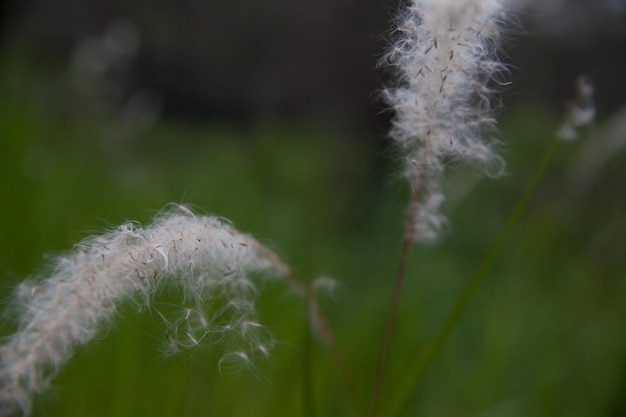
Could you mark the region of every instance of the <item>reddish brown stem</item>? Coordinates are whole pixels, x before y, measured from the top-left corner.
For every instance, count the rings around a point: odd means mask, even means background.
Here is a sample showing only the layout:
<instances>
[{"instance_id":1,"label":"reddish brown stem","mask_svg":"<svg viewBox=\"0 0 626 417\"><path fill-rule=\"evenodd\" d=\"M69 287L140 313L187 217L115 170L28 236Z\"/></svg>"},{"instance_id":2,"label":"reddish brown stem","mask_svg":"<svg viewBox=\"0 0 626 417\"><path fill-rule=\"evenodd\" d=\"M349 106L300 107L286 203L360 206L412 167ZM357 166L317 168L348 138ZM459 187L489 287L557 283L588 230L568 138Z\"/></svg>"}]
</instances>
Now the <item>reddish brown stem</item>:
<instances>
[{"instance_id":1,"label":"reddish brown stem","mask_svg":"<svg viewBox=\"0 0 626 417\"><path fill-rule=\"evenodd\" d=\"M317 331L330 352L334 362L348 391L355 412L358 416L365 417L366 413L365 409L362 405L356 387L355 379L338 345L331 329L321 313L318 306L313 297L314 296L308 295L307 300L312 327Z\"/></svg>"},{"instance_id":2,"label":"reddish brown stem","mask_svg":"<svg viewBox=\"0 0 626 417\"><path fill-rule=\"evenodd\" d=\"M320 310L310 289L301 284L294 276L289 267L283 264L278 257L262 246L263 252L267 254L279 268L283 272L286 279L289 283L305 300L309 316L311 326L320 336L328 349L346 388L350 397L354 411L359 417L366 417L366 412L358 395L356 387L355 379L338 345L331 329Z\"/></svg>"},{"instance_id":3,"label":"reddish brown stem","mask_svg":"<svg viewBox=\"0 0 626 417\"><path fill-rule=\"evenodd\" d=\"M422 184L423 171L420 171L415 183L410 202L408 218L406 223L401 254L395 279L391 301L383 333L383 337L377 363L376 373L373 385L370 405L367 416L372 417L376 415L387 362L388 355L395 324L399 302L404 281L407 263L414 237L414 225L417 218L417 206L419 201Z\"/></svg>"}]
</instances>

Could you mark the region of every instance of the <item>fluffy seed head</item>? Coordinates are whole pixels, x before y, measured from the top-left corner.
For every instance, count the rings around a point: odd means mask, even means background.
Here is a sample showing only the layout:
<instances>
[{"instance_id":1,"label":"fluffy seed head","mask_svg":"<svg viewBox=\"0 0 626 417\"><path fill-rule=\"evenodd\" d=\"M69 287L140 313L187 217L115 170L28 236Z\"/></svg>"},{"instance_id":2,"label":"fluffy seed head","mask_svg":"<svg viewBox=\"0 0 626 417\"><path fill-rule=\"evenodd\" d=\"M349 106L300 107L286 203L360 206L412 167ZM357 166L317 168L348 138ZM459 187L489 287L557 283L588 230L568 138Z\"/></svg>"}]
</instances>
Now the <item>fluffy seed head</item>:
<instances>
[{"instance_id":1,"label":"fluffy seed head","mask_svg":"<svg viewBox=\"0 0 626 417\"><path fill-rule=\"evenodd\" d=\"M384 98L395 113L390 134L405 160L405 176L411 184L429 184L428 180L442 175L446 166L452 163L466 163L485 167L490 174L497 174L503 164L494 149L495 142L491 137L495 122L492 103L494 86L503 83L502 78L505 68L495 57L495 47L499 40L504 10L503 0L410 0L407 7L399 16L392 46L382 59L380 65L394 69L395 83L383 90ZM415 229L425 231L414 235L415 241L428 241L437 236L433 221L439 222L435 207L443 200L443 195L426 187L415 208L431 214L414 216L418 219L430 219L431 226L424 224L415 225Z\"/></svg>"},{"instance_id":2,"label":"fluffy seed head","mask_svg":"<svg viewBox=\"0 0 626 417\"><path fill-rule=\"evenodd\" d=\"M158 217L151 225L143 228L133 223L124 224L116 230L81 242L72 253L54 260L50 274L46 279L23 282L16 290L16 308L18 315L18 329L0 348L0 417L18 413L29 414L32 394L43 391L60 368L71 356L76 346L90 341L107 321L111 319L120 301L137 296L149 305L156 290L168 286L181 288L184 298L181 306L171 318L157 311L166 323L165 343L172 352L197 345L206 339L227 344L226 349L236 348L240 357L250 358L252 354L244 349L255 350L261 344L266 351L271 344L256 321L254 302L256 291L250 276L251 272L268 270L285 271L277 257L250 236L240 233L227 223L214 217L196 216L187 209L182 207ZM206 314L206 303L219 303L210 316Z\"/></svg>"},{"instance_id":3,"label":"fluffy seed head","mask_svg":"<svg viewBox=\"0 0 626 417\"><path fill-rule=\"evenodd\" d=\"M579 128L592 124L595 118L596 113L593 96L594 89L590 81L584 76L579 76L576 80L576 89L574 99L568 103L568 111L565 120L563 124L557 133L558 138L565 141L570 141L577 138Z\"/></svg>"}]
</instances>

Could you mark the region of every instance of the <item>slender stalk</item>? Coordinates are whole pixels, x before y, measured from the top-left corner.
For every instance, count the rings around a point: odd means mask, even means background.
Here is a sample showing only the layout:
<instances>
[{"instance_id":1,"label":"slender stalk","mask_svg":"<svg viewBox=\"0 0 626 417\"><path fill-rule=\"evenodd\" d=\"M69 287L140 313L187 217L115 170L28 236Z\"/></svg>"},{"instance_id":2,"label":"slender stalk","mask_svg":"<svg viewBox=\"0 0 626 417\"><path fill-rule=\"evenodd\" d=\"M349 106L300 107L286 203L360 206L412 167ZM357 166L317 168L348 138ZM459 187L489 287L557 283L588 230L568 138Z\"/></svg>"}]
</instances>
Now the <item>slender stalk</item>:
<instances>
[{"instance_id":1,"label":"slender stalk","mask_svg":"<svg viewBox=\"0 0 626 417\"><path fill-rule=\"evenodd\" d=\"M316 413L315 411L314 378L313 372L315 368L314 359L313 337L311 326L308 324L311 323L311 315L308 306L308 299L303 304L305 322L304 323L303 343L302 352L302 369L303 381L302 390L303 402L303 417L315 417ZM307 236L306 276L310 277L313 276L314 249L313 246L315 227L311 224L309 224ZM311 287L310 280L307 280L307 288ZM305 295L311 291L304 291Z\"/></svg>"},{"instance_id":2,"label":"slender stalk","mask_svg":"<svg viewBox=\"0 0 626 417\"><path fill-rule=\"evenodd\" d=\"M190 386L192 381L192 377L189 365L188 367L185 368L184 374L184 378L182 381L183 386L178 400L176 403L176 414L180 416L188 415L189 407Z\"/></svg>"},{"instance_id":3,"label":"slender stalk","mask_svg":"<svg viewBox=\"0 0 626 417\"><path fill-rule=\"evenodd\" d=\"M321 312L310 289L301 284L295 277L288 267L285 266L285 275L286 279L299 294L304 298L307 308L309 321L312 327L320 336L324 344L329 350L333 361L339 373L350 398L351 403L354 413L361 417L366 417L366 412L357 390L357 386L353 373L349 367L332 331L327 321Z\"/></svg>"},{"instance_id":4,"label":"slender stalk","mask_svg":"<svg viewBox=\"0 0 626 417\"><path fill-rule=\"evenodd\" d=\"M353 410L358 416L365 417L366 413L357 391L354 375L347 364L345 357L336 342L336 339L331 329L321 313L317 304L311 295L307 299L310 317L312 326L318 331L324 343L328 348L347 390L352 404Z\"/></svg>"},{"instance_id":5,"label":"slender stalk","mask_svg":"<svg viewBox=\"0 0 626 417\"><path fill-rule=\"evenodd\" d=\"M523 192L509 215L505 224L471 275L463 289L457 297L449 313L432 338L418 354L395 391L395 395L390 403L390 407L385 414L386 417L392 417L397 416L407 404L413 391L414 392L421 381L428 367L434 360L442 348L458 322L477 289L484 279L490 267L502 248L503 244L509 236L527 205L554 154L559 141L555 138L546 149L539 163L525 187Z\"/></svg>"},{"instance_id":6,"label":"slender stalk","mask_svg":"<svg viewBox=\"0 0 626 417\"><path fill-rule=\"evenodd\" d=\"M402 289L405 278L408 259L413 242L413 228L417 215L417 211L416 207L420 197L423 172L421 170L411 196L410 209L405 228L402 250L396 274L392 296L384 329L382 341L377 362L376 373L372 389L371 399L367 417L374 417L376 414L381 391L392 337L399 303Z\"/></svg>"},{"instance_id":7,"label":"slender stalk","mask_svg":"<svg viewBox=\"0 0 626 417\"><path fill-rule=\"evenodd\" d=\"M303 383L302 389L303 401L303 415L306 417L315 417L313 387L313 379L314 359L313 355L311 327L307 324L311 322L310 314L307 303L305 307L306 323L304 327L302 361Z\"/></svg>"}]
</instances>

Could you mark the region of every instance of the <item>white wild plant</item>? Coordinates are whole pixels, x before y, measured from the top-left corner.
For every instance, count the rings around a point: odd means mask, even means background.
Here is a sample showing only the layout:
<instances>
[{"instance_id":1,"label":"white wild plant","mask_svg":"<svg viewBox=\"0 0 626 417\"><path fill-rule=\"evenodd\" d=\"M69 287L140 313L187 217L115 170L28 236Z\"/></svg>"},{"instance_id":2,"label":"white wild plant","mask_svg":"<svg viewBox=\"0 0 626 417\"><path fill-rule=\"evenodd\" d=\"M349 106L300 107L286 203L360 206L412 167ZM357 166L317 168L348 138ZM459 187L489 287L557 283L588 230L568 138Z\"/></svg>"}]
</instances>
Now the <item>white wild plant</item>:
<instances>
[{"instance_id":1,"label":"white wild plant","mask_svg":"<svg viewBox=\"0 0 626 417\"><path fill-rule=\"evenodd\" d=\"M575 90L575 97L568 104L568 111L565 120L563 124L557 133L557 137L564 141L571 141L577 138L579 128L592 124L595 118L596 112L593 96L594 90L590 81L584 76L580 76L576 79Z\"/></svg>"},{"instance_id":2,"label":"white wild plant","mask_svg":"<svg viewBox=\"0 0 626 417\"><path fill-rule=\"evenodd\" d=\"M163 317L167 325L166 339L173 351L198 345L206 340L230 344L231 352L228 357L247 362L255 355L267 356L271 345L257 320L254 305L256 291L252 274L269 272L283 276L308 300L312 325L318 329L327 345L334 346L332 335L312 299L311 292L315 287L305 288L294 282L289 270L276 255L250 236L240 233L227 223L214 217L197 216L184 207L160 215L146 228L130 222L113 231L83 241L70 254L54 259L49 276L24 282L16 290L15 308L18 319L18 329L0 348L0 417L30 412L33 395L43 391L77 347L90 341L114 317L117 305L124 300L138 299L150 308L155 291L168 286L181 288L185 300L174 317ZM482 167L490 176L500 174L503 166L493 134L495 125L493 98L495 89L502 84L506 68L497 58L496 53L507 11L504 0L408 0L394 31L394 42L380 65L393 68L396 83L384 89L383 96L395 114L390 135L404 160L404 175L413 189L405 240L408 244L431 242L439 237L447 221L439 211L444 198L442 190L444 172L450 164L465 164ZM382 346L369 416L376 415L378 399L408 251L404 248ZM593 116L586 100L580 107L585 111L574 114L572 124L576 126ZM213 312L207 314L207 303L222 302Z\"/></svg>"},{"instance_id":3,"label":"white wild plant","mask_svg":"<svg viewBox=\"0 0 626 417\"><path fill-rule=\"evenodd\" d=\"M84 240L68 255L54 259L48 278L25 281L16 290L15 308L18 315L18 329L0 348L0 416L29 413L33 394L43 391L61 367L72 355L75 348L90 341L114 317L117 305L122 301L139 297L150 308L153 294L166 286L180 288L184 295L185 301L176 317L167 320L169 329L166 338L172 350L198 345L205 338L215 342L229 342L231 351L226 358L247 362L255 356L267 356L271 342L262 333L254 310L255 286L250 274L257 272L272 272L285 275L290 273L274 254L250 236L238 232L229 224L215 217L197 216L183 206L178 209L162 214L150 225L144 228L130 222L111 232ZM206 303L218 299L222 304L209 317L205 313Z\"/></svg>"},{"instance_id":4,"label":"white wild plant","mask_svg":"<svg viewBox=\"0 0 626 417\"><path fill-rule=\"evenodd\" d=\"M436 240L447 221L438 210L444 199L441 182L446 166L452 163L461 163L483 166L491 176L502 172L503 164L495 149L496 141L492 138L495 122L492 106L494 87L505 82L501 79L507 68L496 58L496 47L500 39L502 26L506 11L503 0L410 0L398 18L398 25L392 33L395 41L379 63L384 67L392 67L396 82L383 90L383 97L395 113L390 134L404 160L404 175L413 189L410 238L415 242L428 242Z\"/></svg>"},{"instance_id":5,"label":"white wild plant","mask_svg":"<svg viewBox=\"0 0 626 417\"><path fill-rule=\"evenodd\" d=\"M380 66L392 68L396 83L383 89L383 97L394 113L390 135L404 161L404 175L412 188L402 250L383 334L371 396L368 417L376 415L399 302L411 246L415 243L430 243L439 239L448 221L439 211L444 199L442 183L446 167L451 164L481 165L491 176L502 172L503 162L494 149L496 142L491 136L495 123L492 106L494 87L504 83L501 79L507 68L497 59L496 52L506 11L503 0L408 0L392 33L394 38L389 50L380 61Z\"/></svg>"}]
</instances>

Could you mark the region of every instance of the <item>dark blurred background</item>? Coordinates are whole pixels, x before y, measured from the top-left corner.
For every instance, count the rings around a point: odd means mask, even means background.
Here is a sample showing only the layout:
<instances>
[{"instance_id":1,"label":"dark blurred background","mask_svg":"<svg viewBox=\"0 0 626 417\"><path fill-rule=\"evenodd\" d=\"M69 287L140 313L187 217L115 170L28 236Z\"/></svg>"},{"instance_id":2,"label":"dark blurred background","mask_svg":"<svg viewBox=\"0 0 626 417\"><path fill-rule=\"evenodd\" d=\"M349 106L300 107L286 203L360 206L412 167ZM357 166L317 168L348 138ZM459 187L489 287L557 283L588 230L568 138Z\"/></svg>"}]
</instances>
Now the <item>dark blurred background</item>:
<instances>
[{"instance_id":1,"label":"dark blurred background","mask_svg":"<svg viewBox=\"0 0 626 417\"><path fill-rule=\"evenodd\" d=\"M6 3L3 17L3 45L5 50L16 45L39 66L51 70L63 70L72 65L83 71L100 71L104 77L117 77L119 94L115 99L125 102L136 89L148 89L159 99L163 116L195 121L226 120L241 123L253 123L258 119L317 118L350 129L365 131L374 123L371 94L379 84L374 67L383 44L381 40L394 7L381 1L326 0L311 2L260 0L256 1L184 1L180 2L148 1L127 2L103 1L34 1Z\"/></svg>"},{"instance_id":2,"label":"dark blurred background","mask_svg":"<svg viewBox=\"0 0 626 417\"><path fill-rule=\"evenodd\" d=\"M314 2L271 0L243 1L119 1L28 0L4 2L2 18L2 44L4 53L16 49L42 71L64 71L71 68L77 77L102 77L99 93L119 106L134 98L137 105L153 106L162 116L194 121L227 120L245 124L268 119L317 119L361 135L380 138L385 129L371 129L386 119L377 116L380 106L373 93L385 79L375 67L386 41L386 32L397 7L396 0L319 0ZM512 64L514 83L506 103L529 99L542 101L556 108L563 105L577 75L586 73L596 85L601 114L609 114L623 103L626 92L626 78L623 73L626 56L626 8L624 0L538 0L524 3L518 16L522 24L510 34L511 41L505 52L505 60Z\"/></svg>"}]
</instances>

